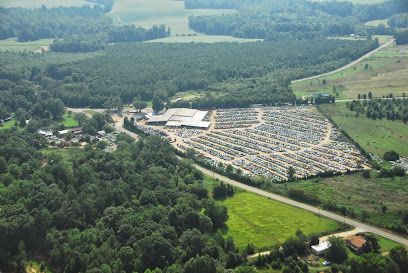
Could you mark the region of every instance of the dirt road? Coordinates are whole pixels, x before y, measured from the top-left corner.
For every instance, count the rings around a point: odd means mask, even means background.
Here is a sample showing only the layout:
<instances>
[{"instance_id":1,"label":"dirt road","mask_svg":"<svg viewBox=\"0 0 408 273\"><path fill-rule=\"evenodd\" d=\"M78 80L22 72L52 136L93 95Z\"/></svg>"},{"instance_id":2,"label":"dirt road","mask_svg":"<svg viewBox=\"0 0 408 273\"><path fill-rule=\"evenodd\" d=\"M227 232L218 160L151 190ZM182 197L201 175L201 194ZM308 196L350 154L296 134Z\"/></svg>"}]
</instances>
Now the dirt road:
<instances>
[{"instance_id":1,"label":"dirt road","mask_svg":"<svg viewBox=\"0 0 408 273\"><path fill-rule=\"evenodd\" d=\"M314 79L319 77L324 76L330 75L353 66L357 64L364 59L365 59L369 57L373 54L382 49L388 46L393 44L394 40L393 39L388 42L382 45L366 54L354 61L340 68L330 72L325 73L318 75L305 78L292 81L292 83L294 83L302 81Z\"/></svg>"}]
</instances>

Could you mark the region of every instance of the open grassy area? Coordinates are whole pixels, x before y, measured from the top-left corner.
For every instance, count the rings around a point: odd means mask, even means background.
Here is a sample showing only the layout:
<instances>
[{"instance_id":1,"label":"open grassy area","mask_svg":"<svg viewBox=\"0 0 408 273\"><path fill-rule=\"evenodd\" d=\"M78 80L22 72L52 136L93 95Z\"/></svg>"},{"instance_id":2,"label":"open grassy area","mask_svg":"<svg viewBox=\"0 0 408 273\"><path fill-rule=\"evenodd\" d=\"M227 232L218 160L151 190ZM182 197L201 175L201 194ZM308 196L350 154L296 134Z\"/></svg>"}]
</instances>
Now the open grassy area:
<instances>
[{"instance_id":1,"label":"open grassy area","mask_svg":"<svg viewBox=\"0 0 408 273\"><path fill-rule=\"evenodd\" d=\"M0 130L12 128L15 124L15 120L12 120L5 122L1 124L0 125Z\"/></svg>"},{"instance_id":2,"label":"open grassy area","mask_svg":"<svg viewBox=\"0 0 408 273\"><path fill-rule=\"evenodd\" d=\"M361 174L344 175L328 178L319 178L283 184L274 184L275 190L284 194L290 189L299 189L311 194L316 197L324 204L330 203L335 204L339 207L345 207L349 211L353 211L358 219L364 211L368 216L367 221L378 226L386 226L392 224L398 224L402 218L399 212L408 210L408 199L406 198L408 190L408 177L382 178L377 177L376 171L372 171L371 178L367 179L363 178ZM386 205L387 211L383 214L382 205Z\"/></svg>"},{"instance_id":3,"label":"open grassy area","mask_svg":"<svg viewBox=\"0 0 408 273\"><path fill-rule=\"evenodd\" d=\"M150 43L155 43L159 42L164 43L192 43L190 42L197 43L206 43L227 42L237 42L241 43L248 42L254 42L263 41L260 39L253 39L239 38L230 36L220 35L193 35L189 36L173 36L165 38L148 41L145 42Z\"/></svg>"},{"instance_id":4,"label":"open grassy area","mask_svg":"<svg viewBox=\"0 0 408 273\"><path fill-rule=\"evenodd\" d=\"M371 26L376 27L380 25L383 25L387 27L389 26L388 23L388 19L383 19L381 20L375 20L369 21L364 24L367 26Z\"/></svg>"},{"instance_id":5,"label":"open grassy area","mask_svg":"<svg viewBox=\"0 0 408 273\"><path fill-rule=\"evenodd\" d=\"M247 192L237 192L234 196L221 202L228 208L229 219L227 222L228 229L226 233L234 237L237 246L241 248L247 245L247 243L253 243L257 248L271 246L279 242L283 242L289 237L295 234L296 230L300 229L306 234L314 233L333 232L341 228L341 224L300 209Z\"/></svg>"},{"instance_id":6,"label":"open grassy area","mask_svg":"<svg viewBox=\"0 0 408 273\"><path fill-rule=\"evenodd\" d=\"M40 7L44 5L48 7L67 6L79 6L88 5L92 6L93 4L89 2L87 2L83 0L61 0L63 1L55 0L0 0L0 7L17 7L32 8L36 8Z\"/></svg>"},{"instance_id":7,"label":"open grassy area","mask_svg":"<svg viewBox=\"0 0 408 273\"><path fill-rule=\"evenodd\" d=\"M354 66L329 75L309 80L302 81L292 84L292 89L297 97L309 96L315 93L330 93L334 95L339 99L357 98L358 94L363 94L371 91L375 97L380 97L392 93L396 96L400 96L408 90L408 62L408 46L390 46L381 50Z\"/></svg>"},{"instance_id":8,"label":"open grassy area","mask_svg":"<svg viewBox=\"0 0 408 273\"><path fill-rule=\"evenodd\" d=\"M184 8L184 1L162 0L157 0L153 1L149 0L117 0L115 4L115 8L112 15L116 17L115 22L120 23L132 23L139 26L148 27L155 25L165 24L171 28L172 35L179 34L191 34L195 32L188 27L188 17L192 15L217 15L237 12L234 10L218 10L214 9L208 10L200 9L188 10Z\"/></svg>"},{"instance_id":9,"label":"open grassy area","mask_svg":"<svg viewBox=\"0 0 408 273\"><path fill-rule=\"evenodd\" d=\"M348 110L345 102L336 102L338 103L327 105L321 105L320 108L324 113L331 117L338 127L348 133L353 140L359 143L362 148L371 153L376 154L382 157L386 151L394 150L403 156L408 156L408 126L401 121L381 120L374 120L366 118L365 116L355 117L355 113Z\"/></svg>"},{"instance_id":10,"label":"open grassy area","mask_svg":"<svg viewBox=\"0 0 408 273\"><path fill-rule=\"evenodd\" d=\"M79 123L75 116L75 114L73 113L70 114L66 112L64 115L64 119L62 123L63 124L65 128L70 128L79 126Z\"/></svg>"},{"instance_id":11,"label":"open grassy area","mask_svg":"<svg viewBox=\"0 0 408 273\"><path fill-rule=\"evenodd\" d=\"M18 42L16 38L8 38L10 39L0 40L0 50L17 51L38 51L42 47L48 47L53 41L53 39L41 39L36 41L26 42Z\"/></svg>"}]
</instances>

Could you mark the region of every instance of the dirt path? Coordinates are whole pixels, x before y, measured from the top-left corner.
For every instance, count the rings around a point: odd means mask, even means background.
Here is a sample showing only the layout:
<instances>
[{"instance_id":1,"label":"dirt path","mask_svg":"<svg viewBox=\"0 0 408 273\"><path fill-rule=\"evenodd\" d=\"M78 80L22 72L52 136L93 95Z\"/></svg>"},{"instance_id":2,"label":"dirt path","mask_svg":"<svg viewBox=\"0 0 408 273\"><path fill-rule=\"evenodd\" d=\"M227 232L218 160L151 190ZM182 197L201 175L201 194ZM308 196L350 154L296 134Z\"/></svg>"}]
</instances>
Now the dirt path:
<instances>
[{"instance_id":1,"label":"dirt path","mask_svg":"<svg viewBox=\"0 0 408 273\"><path fill-rule=\"evenodd\" d=\"M327 76L338 72L353 66L357 64L363 60L369 57L378 51L388 46L393 44L394 40L393 39L375 49L366 54L354 61L344 66L333 71L305 78L292 81L292 85L294 83L317 78L324 76Z\"/></svg>"}]
</instances>

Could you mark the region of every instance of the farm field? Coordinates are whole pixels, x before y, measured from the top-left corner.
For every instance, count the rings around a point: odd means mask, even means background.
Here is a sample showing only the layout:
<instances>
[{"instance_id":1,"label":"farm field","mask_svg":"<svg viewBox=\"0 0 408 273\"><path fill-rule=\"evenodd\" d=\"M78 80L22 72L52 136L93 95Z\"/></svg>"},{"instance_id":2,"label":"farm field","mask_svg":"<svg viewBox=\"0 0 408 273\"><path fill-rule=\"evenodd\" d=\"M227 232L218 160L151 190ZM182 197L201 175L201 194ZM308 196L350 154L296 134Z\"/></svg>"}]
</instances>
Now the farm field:
<instances>
[{"instance_id":1,"label":"farm field","mask_svg":"<svg viewBox=\"0 0 408 273\"><path fill-rule=\"evenodd\" d=\"M400 96L408 90L408 62L408 46L389 46L377 52L373 55L354 66L332 74L310 80L301 81L292 84L292 89L297 97L309 96L315 93L330 93L336 96L337 99L357 98L358 94L363 94L371 91L375 97L380 97L392 93L396 96Z\"/></svg>"},{"instance_id":2,"label":"farm field","mask_svg":"<svg viewBox=\"0 0 408 273\"><path fill-rule=\"evenodd\" d=\"M291 189L301 190L319 199L323 205L334 204L338 207L342 207L346 208L348 212L354 213L357 218L360 218L363 212L367 216L366 221L377 226L385 226L400 223L401 219L399 212L408 210L408 201L406 197L408 190L408 177L383 178L379 178L373 170L369 179L364 178L361 174L344 175L328 178L319 178L283 184L272 184L272 190L285 195ZM385 213L381 210L384 204L387 209Z\"/></svg>"},{"instance_id":3,"label":"farm field","mask_svg":"<svg viewBox=\"0 0 408 273\"><path fill-rule=\"evenodd\" d=\"M48 7L67 6L77 6L88 5L92 6L93 4L92 3L81 0L65 0L61 1L57 0L0 0L0 7L17 7L32 8L36 8L40 7L44 5Z\"/></svg>"},{"instance_id":4,"label":"farm field","mask_svg":"<svg viewBox=\"0 0 408 273\"><path fill-rule=\"evenodd\" d=\"M196 33L188 27L188 17L192 15L218 15L236 12L235 10L214 10L216 9L208 10L202 9L190 10L184 9L184 1L162 0L157 0L153 1L149 0L117 0L114 8L113 15L117 17L116 22L129 23L144 27L150 27L154 25L164 24L170 27L172 35L181 34L191 34Z\"/></svg>"},{"instance_id":5,"label":"farm field","mask_svg":"<svg viewBox=\"0 0 408 273\"><path fill-rule=\"evenodd\" d=\"M366 151L382 157L386 151L394 150L404 157L408 156L408 126L401 121L381 120L375 120L369 119L363 116L355 117L355 113L348 110L345 102L336 102L338 103L327 105L321 105L320 108L324 113L331 117L338 127L347 132L353 140L357 142Z\"/></svg>"},{"instance_id":6,"label":"farm field","mask_svg":"<svg viewBox=\"0 0 408 273\"><path fill-rule=\"evenodd\" d=\"M241 43L250 42L256 42L263 41L260 39L248 39L222 35L204 35L198 34L200 35L194 35L174 36L170 36L170 37L146 41L146 43L201 43L206 43L227 42L237 42Z\"/></svg>"},{"instance_id":7,"label":"farm field","mask_svg":"<svg viewBox=\"0 0 408 273\"><path fill-rule=\"evenodd\" d=\"M296 230L300 228L305 234L316 233L332 233L341 228L341 224L313 214L309 212L262 197L252 193L242 192L237 192L234 196L220 202L228 208L229 218L227 222L228 229L225 234L233 236L238 247L243 248L249 243L253 243L258 248L270 246L283 241L295 234Z\"/></svg>"},{"instance_id":8,"label":"farm field","mask_svg":"<svg viewBox=\"0 0 408 273\"><path fill-rule=\"evenodd\" d=\"M47 47L52 44L53 40L54 39L41 39L36 41L26 42L19 42L14 38L8 38L10 39L0 40L0 50L5 51L20 51L18 52L25 51L37 51L42 47Z\"/></svg>"},{"instance_id":9,"label":"farm field","mask_svg":"<svg viewBox=\"0 0 408 273\"><path fill-rule=\"evenodd\" d=\"M388 19L383 19L381 20L375 20L369 21L364 24L367 26L371 26L375 27L381 25L383 25L387 27L389 26L388 23Z\"/></svg>"}]
</instances>

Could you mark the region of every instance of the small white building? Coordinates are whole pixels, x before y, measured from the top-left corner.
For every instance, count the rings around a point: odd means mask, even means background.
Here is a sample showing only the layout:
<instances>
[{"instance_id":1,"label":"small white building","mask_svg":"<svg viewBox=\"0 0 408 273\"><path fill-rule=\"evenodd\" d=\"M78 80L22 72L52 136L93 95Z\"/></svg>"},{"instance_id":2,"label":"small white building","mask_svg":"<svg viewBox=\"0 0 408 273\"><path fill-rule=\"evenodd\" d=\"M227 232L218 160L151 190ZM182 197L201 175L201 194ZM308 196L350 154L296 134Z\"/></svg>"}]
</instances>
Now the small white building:
<instances>
[{"instance_id":1,"label":"small white building","mask_svg":"<svg viewBox=\"0 0 408 273\"><path fill-rule=\"evenodd\" d=\"M326 253L327 251L330 247L331 246L329 242L327 241L323 241L325 242L322 242L317 245L315 245L311 246L312 251L315 255L320 256Z\"/></svg>"},{"instance_id":2,"label":"small white building","mask_svg":"<svg viewBox=\"0 0 408 273\"><path fill-rule=\"evenodd\" d=\"M64 130L60 130L58 133L61 135L65 135L69 133L70 131L66 129Z\"/></svg>"},{"instance_id":3,"label":"small white building","mask_svg":"<svg viewBox=\"0 0 408 273\"><path fill-rule=\"evenodd\" d=\"M53 132L49 130L42 130L42 129L38 131L38 134L42 135L46 137L50 137L53 136Z\"/></svg>"}]
</instances>

